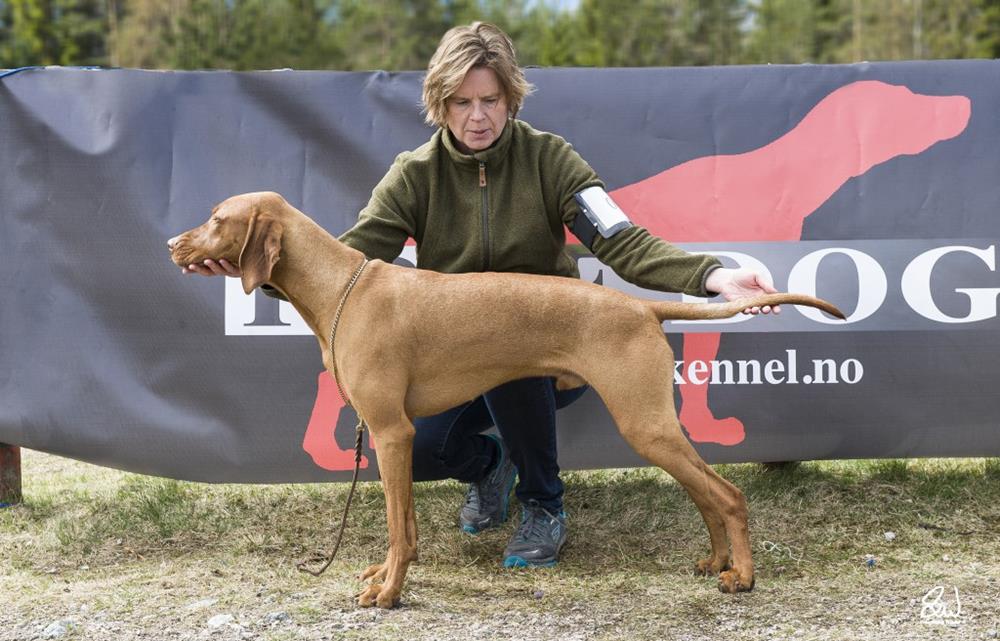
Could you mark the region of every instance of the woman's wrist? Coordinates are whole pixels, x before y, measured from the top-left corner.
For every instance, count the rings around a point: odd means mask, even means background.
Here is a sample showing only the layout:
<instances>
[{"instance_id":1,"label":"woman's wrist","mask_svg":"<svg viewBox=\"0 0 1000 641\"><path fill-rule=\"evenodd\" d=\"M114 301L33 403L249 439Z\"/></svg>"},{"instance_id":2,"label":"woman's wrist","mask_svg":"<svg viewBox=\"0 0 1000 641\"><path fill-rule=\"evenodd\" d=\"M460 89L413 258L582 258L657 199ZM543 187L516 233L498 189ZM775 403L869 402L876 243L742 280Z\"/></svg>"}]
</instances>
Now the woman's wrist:
<instances>
[{"instance_id":1,"label":"woman's wrist","mask_svg":"<svg viewBox=\"0 0 1000 641\"><path fill-rule=\"evenodd\" d=\"M705 289L710 295L716 295L722 292L725 283L731 279L730 273L732 270L722 267L715 267L707 275L704 283Z\"/></svg>"}]
</instances>

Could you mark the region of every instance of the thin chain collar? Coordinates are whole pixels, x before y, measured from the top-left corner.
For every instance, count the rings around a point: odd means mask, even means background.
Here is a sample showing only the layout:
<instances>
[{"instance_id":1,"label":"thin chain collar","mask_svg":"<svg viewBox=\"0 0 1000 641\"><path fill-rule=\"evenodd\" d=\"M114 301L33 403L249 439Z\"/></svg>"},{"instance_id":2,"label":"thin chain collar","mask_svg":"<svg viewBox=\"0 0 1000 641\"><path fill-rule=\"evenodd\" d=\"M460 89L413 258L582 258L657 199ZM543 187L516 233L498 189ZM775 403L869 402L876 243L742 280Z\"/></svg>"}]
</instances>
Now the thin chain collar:
<instances>
[{"instance_id":1,"label":"thin chain collar","mask_svg":"<svg viewBox=\"0 0 1000 641\"><path fill-rule=\"evenodd\" d=\"M341 298L332 323L329 345L334 372L334 376L338 391L345 405L349 407L353 407L342 386L337 368L334 349L336 333L342 312L348 297L361 275L366 266L370 261L366 257L354 273Z\"/></svg>"}]
</instances>

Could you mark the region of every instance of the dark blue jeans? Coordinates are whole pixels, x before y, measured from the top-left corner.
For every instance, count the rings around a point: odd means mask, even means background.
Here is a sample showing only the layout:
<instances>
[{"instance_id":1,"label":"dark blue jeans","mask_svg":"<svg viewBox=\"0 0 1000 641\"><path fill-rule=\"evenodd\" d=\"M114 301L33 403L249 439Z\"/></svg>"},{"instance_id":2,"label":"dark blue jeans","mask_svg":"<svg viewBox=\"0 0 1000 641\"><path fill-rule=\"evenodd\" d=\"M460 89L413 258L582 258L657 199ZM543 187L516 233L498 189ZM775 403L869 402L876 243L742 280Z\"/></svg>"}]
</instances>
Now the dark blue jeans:
<instances>
[{"instance_id":1,"label":"dark blue jeans","mask_svg":"<svg viewBox=\"0 0 1000 641\"><path fill-rule=\"evenodd\" d=\"M495 425L500 433L518 472L517 497L523 504L533 499L551 512L562 509L563 484L560 479L557 452L555 411L572 403L586 391L586 386L557 392L553 378L529 378L506 383L469 402L434 416L419 418L414 421L416 428L413 458L414 481L435 480L451 478L466 482L481 481L494 465L497 452L494 441L481 433Z\"/></svg>"}]
</instances>

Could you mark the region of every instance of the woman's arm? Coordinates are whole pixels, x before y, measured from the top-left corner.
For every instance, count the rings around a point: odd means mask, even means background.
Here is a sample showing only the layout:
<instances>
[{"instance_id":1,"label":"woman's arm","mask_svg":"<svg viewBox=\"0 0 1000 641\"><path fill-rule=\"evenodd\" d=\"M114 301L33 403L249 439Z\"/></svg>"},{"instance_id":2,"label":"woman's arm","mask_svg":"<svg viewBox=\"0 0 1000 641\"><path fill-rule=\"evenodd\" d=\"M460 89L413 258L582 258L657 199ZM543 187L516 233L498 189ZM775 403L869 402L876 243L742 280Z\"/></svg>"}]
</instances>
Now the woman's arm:
<instances>
[{"instance_id":1,"label":"woman's arm","mask_svg":"<svg viewBox=\"0 0 1000 641\"><path fill-rule=\"evenodd\" d=\"M642 227L634 226L620 231L608 239L593 233L589 249L601 261L628 282L648 289L678 292L704 297L719 294L730 300L756 295L775 292L774 286L761 275L747 269L730 269L722 267L718 259L710 255L689 253L652 234ZM563 222L572 230L577 223L581 209L574 196L587 187L596 186L604 187L596 173L567 142L554 150L552 164L560 170L558 182L560 191L559 202ZM756 308L743 311L752 314L772 312L770 307Z\"/></svg>"}]
</instances>

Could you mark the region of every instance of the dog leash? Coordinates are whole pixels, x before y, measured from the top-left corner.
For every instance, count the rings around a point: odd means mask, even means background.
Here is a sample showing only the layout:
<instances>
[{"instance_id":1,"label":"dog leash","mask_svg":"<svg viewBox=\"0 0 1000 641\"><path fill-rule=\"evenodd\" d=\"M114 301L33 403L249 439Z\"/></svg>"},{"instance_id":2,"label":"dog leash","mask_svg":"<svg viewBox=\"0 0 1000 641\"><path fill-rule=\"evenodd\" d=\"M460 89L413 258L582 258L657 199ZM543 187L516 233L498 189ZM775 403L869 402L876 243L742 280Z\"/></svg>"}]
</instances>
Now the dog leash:
<instances>
[{"instance_id":1,"label":"dog leash","mask_svg":"<svg viewBox=\"0 0 1000 641\"><path fill-rule=\"evenodd\" d=\"M351 485L333 550L325 561L324 565L318 570L313 570L304 566L308 563L317 560L322 561L324 557L313 558L299 562L296 566L299 571L318 577L325 572L332 563L340 547L350 507L358 479L362 454L362 439L365 426L365 421L358 412L359 423L356 427L355 452L355 465ZM332 325L329 346L333 363L334 377L338 391L345 405L356 410L347 397L341 385L339 374L337 370L334 348L335 337L340 318L347 299L369 261L366 257L354 274L339 302Z\"/></svg>"},{"instance_id":2,"label":"dog leash","mask_svg":"<svg viewBox=\"0 0 1000 641\"><path fill-rule=\"evenodd\" d=\"M346 406L353 408L353 406L347 397L341 384L336 362L334 348L336 334L342 312L348 297L369 261L366 257L354 274L347 286L336 311L332 324L329 345L334 371L334 377L339 394Z\"/></svg>"}]
</instances>

